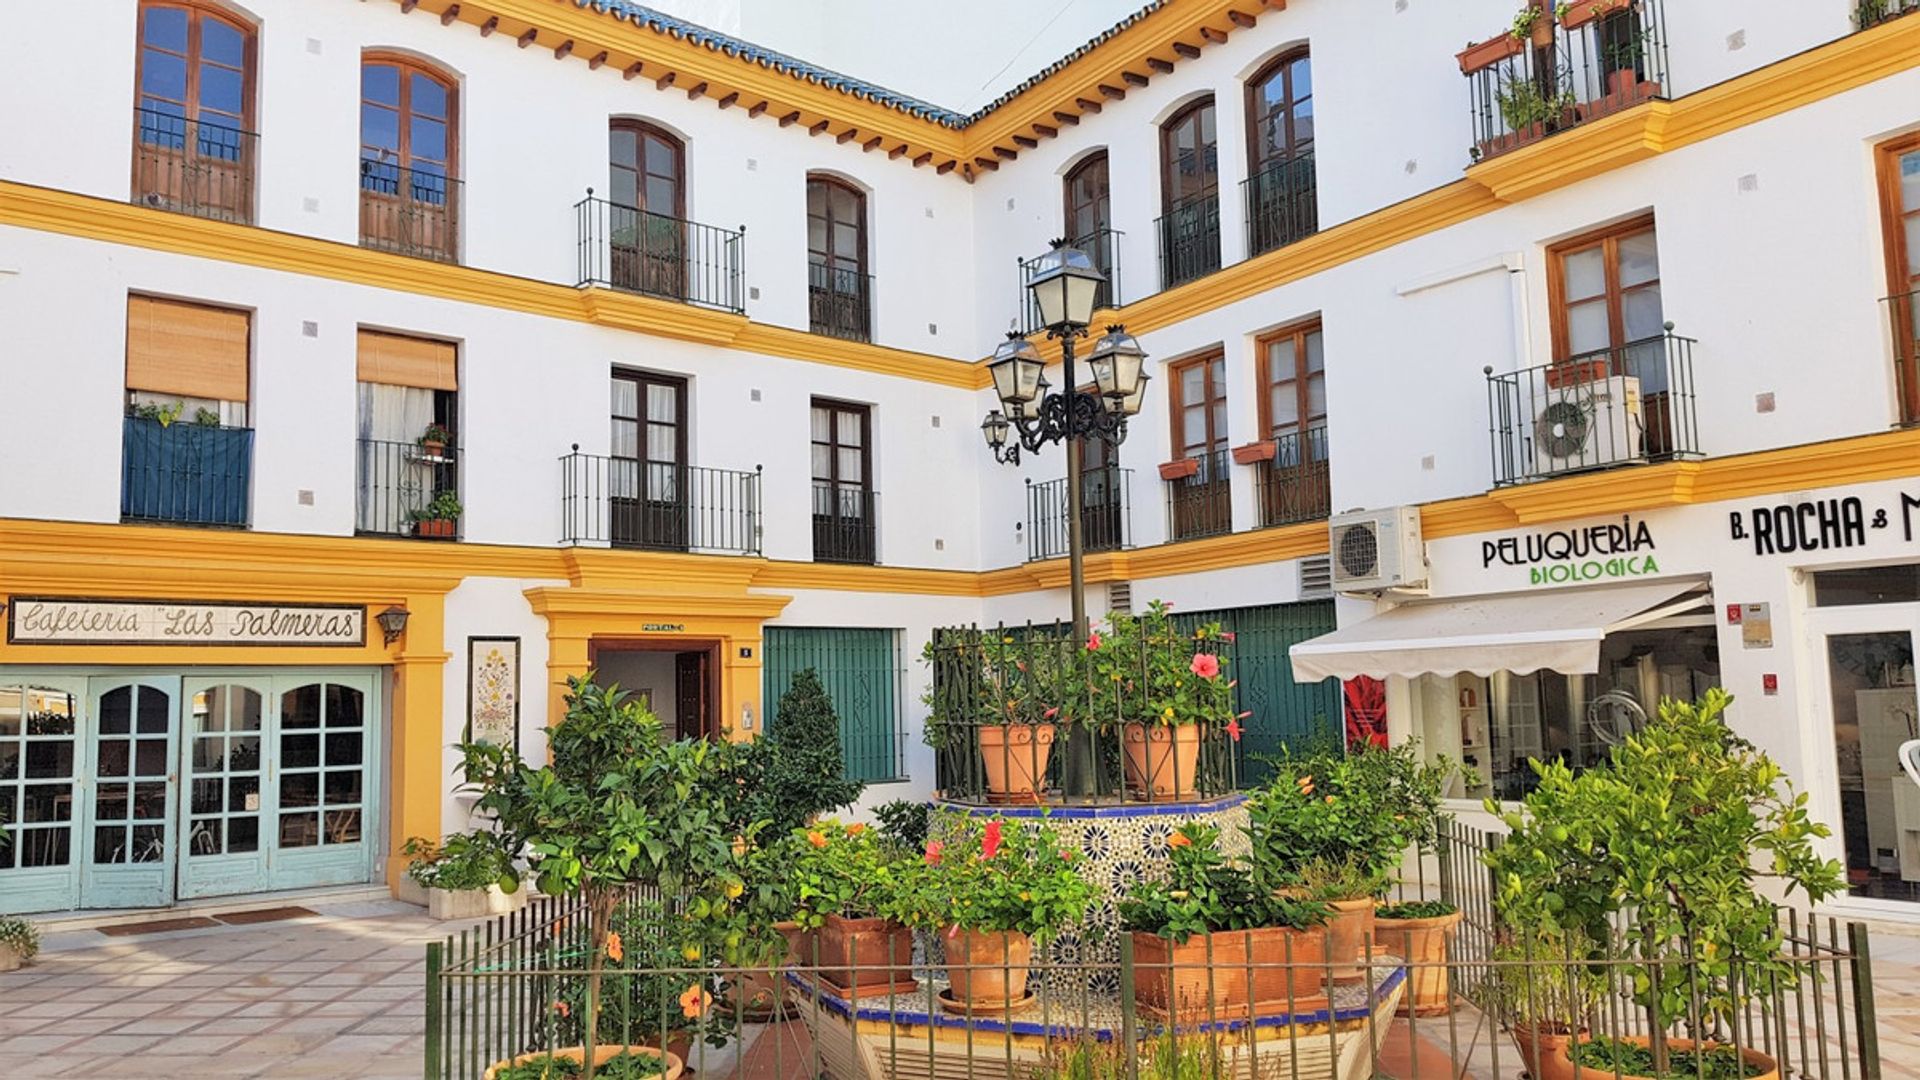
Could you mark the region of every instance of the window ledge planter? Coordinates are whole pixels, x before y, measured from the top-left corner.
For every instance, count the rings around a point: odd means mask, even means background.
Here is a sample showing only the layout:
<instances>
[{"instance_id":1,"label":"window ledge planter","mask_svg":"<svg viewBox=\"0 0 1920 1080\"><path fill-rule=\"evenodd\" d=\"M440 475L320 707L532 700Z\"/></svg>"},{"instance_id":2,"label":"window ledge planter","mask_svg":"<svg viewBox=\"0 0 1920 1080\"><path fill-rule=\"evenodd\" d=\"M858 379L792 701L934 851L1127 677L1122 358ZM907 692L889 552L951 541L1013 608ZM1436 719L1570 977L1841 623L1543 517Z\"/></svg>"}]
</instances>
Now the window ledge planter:
<instances>
[{"instance_id":1,"label":"window ledge planter","mask_svg":"<svg viewBox=\"0 0 1920 1080\"><path fill-rule=\"evenodd\" d=\"M1493 66L1505 60L1522 55L1526 43L1507 32L1503 32L1494 37L1471 45L1456 55L1463 74L1470 75Z\"/></svg>"},{"instance_id":2,"label":"window ledge planter","mask_svg":"<svg viewBox=\"0 0 1920 1080\"><path fill-rule=\"evenodd\" d=\"M594 1056L596 1069L614 1058L628 1054L636 1055L659 1056L662 1052L653 1047L608 1045L596 1046ZM511 1067L544 1060L550 1055L544 1051L522 1055L492 1064L484 1074L484 1080L493 1080ZM679 1080L685 1070L684 1061L675 1055L666 1053L658 1080ZM583 1063L585 1056L584 1047L576 1046L552 1050L551 1057Z\"/></svg>"},{"instance_id":3,"label":"window ledge planter","mask_svg":"<svg viewBox=\"0 0 1920 1080\"><path fill-rule=\"evenodd\" d=\"M1240 465L1253 465L1274 460L1277 455L1277 442L1273 440L1261 440L1232 449L1233 460Z\"/></svg>"},{"instance_id":4,"label":"window ledge planter","mask_svg":"<svg viewBox=\"0 0 1920 1080\"><path fill-rule=\"evenodd\" d=\"M524 884L511 895L501 890L498 885L490 885L486 889L452 890L434 888L426 890L429 917L437 921L445 921L478 918L515 912L525 905L529 890Z\"/></svg>"},{"instance_id":5,"label":"window ledge planter","mask_svg":"<svg viewBox=\"0 0 1920 1080\"><path fill-rule=\"evenodd\" d=\"M415 537L433 539L453 539L457 532L457 523L456 519L434 518L427 518L415 521Z\"/></svg>"},{"instance_id":6,"label":"window ledge planter","mask_svg":"<svg viewBox=\"0 0 1920 1080\"><path fill-rule=\"evenodd\" d=\"M1135 998L1139 1007L1153 1015L1177 1020L1243 1016L1251 1012L1300 1011L1324 1006L1327 1000L1322 990L1325 956L1323 929L1295 930L1283 927L1195 934L1180 944L1159 935L1137 931L1131 932L1136 972Z\"/></svg>"},{"instance_id":7,"label":"window ledge planter","mask_svg":"<svg viewBox=\"0 0 1920 1080\"><path fill-rule=\"evenodd\" d=\"M1561 25L1571 31L1616 11L1626 10L1632 7L1637 0L1575 0L1568 7L1561 19Z\"/></svg>"},{"instance_id":8,"label":"window ledge planter","mask_svg":"<svg viewBox=\"0 0 1920 1080\"><path fill-rule=\"evenodd\" d=\"M1200 462L1198 458L1183 458L1163 463L1159 467L1159 473L1162 479L1168 481L1175 481L1192 477L1197 474Z\"/></svg>"},{"instance_id":9,"label":"window ledge planter","mask_svg":"<svg viewBox=\"0 0 1920 1080\"><path fill-rule=\"evenodd\" d=\"M1571 362L1559 362L1548 366L1545 372L1545 382L1550 389L1562 389L1604 380L1611 374L1611 365L1606 358Z\"/></svg>"}]
</instances>

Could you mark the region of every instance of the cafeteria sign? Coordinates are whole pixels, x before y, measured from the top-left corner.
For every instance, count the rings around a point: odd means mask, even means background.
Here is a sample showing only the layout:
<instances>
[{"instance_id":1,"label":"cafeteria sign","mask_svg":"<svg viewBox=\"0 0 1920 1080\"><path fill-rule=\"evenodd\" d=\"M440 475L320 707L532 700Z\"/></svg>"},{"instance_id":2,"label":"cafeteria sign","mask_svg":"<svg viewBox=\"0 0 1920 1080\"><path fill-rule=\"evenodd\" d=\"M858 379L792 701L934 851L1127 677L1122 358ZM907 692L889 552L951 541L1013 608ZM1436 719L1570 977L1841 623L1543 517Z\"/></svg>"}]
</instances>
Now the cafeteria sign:
<instances>
[{"instance_id":1,"label":"cafeteria sign","mask_svg":"<svg viewBox=\"0 0 1920 1080\"><path fill-rule=\"evenodd\" d=\"M1527 569L1529 586L1569 584L1614 580L1658 574L1660 570L1653 553L1655 544L1647 524L1623 517L1619 523L1543 531L1482 541L1483 570L1496 564Z\"/></svg>"},{"instance_id":2,"label":"cafeteria sign","mask_svg":"<svg viewBox=\"0 0 1920 1080\"><path fill-rule=\"evenodd\" d=\"M35 645L254 645L277 646L362 646L365 642L365 608L360 606L287 605L224 602L152 601L15 597L8 606L7 637L10 644Z\"/></svg>"}]
</instances>

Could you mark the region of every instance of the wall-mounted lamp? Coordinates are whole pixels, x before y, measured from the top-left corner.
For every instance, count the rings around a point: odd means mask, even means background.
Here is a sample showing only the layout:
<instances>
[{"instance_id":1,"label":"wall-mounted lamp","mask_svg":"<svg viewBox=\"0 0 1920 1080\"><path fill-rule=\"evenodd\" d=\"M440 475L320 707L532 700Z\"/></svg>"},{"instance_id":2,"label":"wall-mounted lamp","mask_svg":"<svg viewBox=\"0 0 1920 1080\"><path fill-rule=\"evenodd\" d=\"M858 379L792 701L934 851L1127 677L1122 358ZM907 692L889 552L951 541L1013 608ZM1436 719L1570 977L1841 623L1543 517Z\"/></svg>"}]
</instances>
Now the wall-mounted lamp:
<instances>
[{"instance_id":1,"label":"wall-mounted lamp","mask_svg":"<svg viewBox=\"0 0 1920 1080\"><path fill-rule=\"evenodd\" d=\"M410 617L410 612L401 606L390 606L376 616L383 632L385 643L390 645L404 634Z\"/></svg>"}]
</instances>

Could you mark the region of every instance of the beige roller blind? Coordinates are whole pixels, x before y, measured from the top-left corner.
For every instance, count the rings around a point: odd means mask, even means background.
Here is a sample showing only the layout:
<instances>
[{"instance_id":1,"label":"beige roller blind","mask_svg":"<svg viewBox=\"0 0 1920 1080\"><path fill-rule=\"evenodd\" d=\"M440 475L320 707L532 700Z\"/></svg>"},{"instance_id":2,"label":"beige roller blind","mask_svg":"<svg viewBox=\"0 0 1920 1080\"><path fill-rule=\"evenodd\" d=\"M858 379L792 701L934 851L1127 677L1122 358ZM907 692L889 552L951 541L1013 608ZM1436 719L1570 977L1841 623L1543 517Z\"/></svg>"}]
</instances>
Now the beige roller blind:
<instances>
[{"instance_id":1,"label":"beige roller blind","mask_svg":"<svg viewBox=\"0 0 1920 1080\"><path fill-rule=\"evenodd\" d=\"M238 402L248 402L248 347L250 318L246 312L149 297L128 296L128 312L126 385L129 390Z\"/></svg>"},{"instance_id":2,"label":"beige roller blind","mask_svg":"<svg viewBox=\"0 0 1920 1080\"><path fill-rule=\"evenodd\" d=\"M456 391L456 348L452 343L361 329L358 336L358 380L364 382L448 391Z\"/></svg>"}]
</instances>

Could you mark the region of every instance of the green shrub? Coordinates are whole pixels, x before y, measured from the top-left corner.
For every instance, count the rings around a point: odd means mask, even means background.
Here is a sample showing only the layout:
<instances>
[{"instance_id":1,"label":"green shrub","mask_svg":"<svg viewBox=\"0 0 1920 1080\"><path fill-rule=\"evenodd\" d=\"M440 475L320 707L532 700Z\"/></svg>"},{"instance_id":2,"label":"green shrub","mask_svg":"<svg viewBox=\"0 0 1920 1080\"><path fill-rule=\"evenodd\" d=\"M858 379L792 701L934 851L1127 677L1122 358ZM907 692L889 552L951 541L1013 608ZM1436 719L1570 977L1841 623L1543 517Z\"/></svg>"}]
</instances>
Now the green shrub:
<instances>
[{"instance_id":1,"label":"green shrub","mask_svg":"<svg viewBox=\"0 0 1920 1080\"><path fill-rule=\"evenodd\" d=\"M775 722L763 737L743 749L745 771L751 776L748 798L752 818L767 822L770 834L783 837L823 813L850 805L864 792L865 784L847 779L838 719L830 698L816 672L810 668L797 672L779 701Z\"/></svg>"},{"instance_id":2,"label":"green shrub","mask_svg":"<svg viewBox=\"0 0 1920 1080\"><path fill-rule=\"evenodd\" d=\"M499 836L491 831L477 831L472 833L450 835L437 845L420 838L411 838L401 852L411 860L407 872L408 876L423 887L454 891L477 890L496 884L509 893L518 889L519 877L513 865L512 854L504 847Z\"/></svg>"},{"instance_id":3,"label":"green shrub","mask_svg":"<svg viewBox=\"0 0 1920 1080\"><path fill-rule=\"evenodd\" d=\"M1118 905L1123 929L1153 934L1182 943L1194 934L1268 927L1303 929L1324 924L1329 910L1320 902L1283 898L1258 885L1246 869L1228 862L1218 849L1220 829L1193 821L1178 828L1169 840L1170 868L1166 881L1138 882Z\"/></svg>"},{"instance_id":4,"label":"green shrub","mask_svg":"<svg viewBox=\"0 0 1920 1080\"><path fill-rule=\"evenodd\" d=\"M40 947L40 936L38 928L33 924L25 920L12 917L0 917L0 946L8 947L18 954L23 963L31 960L38 954Z\"/></svg>"},{"instance_id":5,"label":"green shrub","mask_svg":"<svg viewBox=\"0 0 1920 1080\"><path fill-rule=\"evenodd\" d=\"M928 842L919 858L906 858L898 864L893 892L885 912L905 925L934 932L951 927L977 932L1018 932L1043 945L1063 924L1083 918L1093 889L1073 868L1077 853L1060 847L1055 832L1041 823L987 819L965 819L942 840Z\"/></svg>"}]
</instances>

